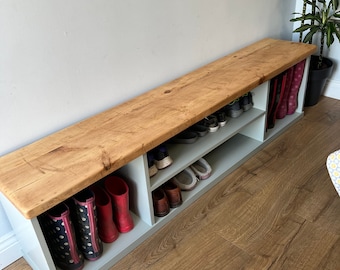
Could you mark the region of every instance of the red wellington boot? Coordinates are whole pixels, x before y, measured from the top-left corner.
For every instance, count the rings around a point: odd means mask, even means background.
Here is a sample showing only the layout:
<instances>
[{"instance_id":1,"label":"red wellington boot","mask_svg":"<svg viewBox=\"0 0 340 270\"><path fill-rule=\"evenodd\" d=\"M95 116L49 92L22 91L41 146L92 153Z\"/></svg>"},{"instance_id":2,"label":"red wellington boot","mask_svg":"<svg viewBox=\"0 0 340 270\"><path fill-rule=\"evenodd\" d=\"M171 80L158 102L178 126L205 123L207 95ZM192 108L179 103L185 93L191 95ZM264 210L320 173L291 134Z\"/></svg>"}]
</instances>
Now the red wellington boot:
<instances>
[{"instance_id":1,"label":"red wellington boot","mask_svg":"<svg viewBox=\"0 0 340 270\"><path fill-rule=\"evenodd\" d=\"M287 70L286 81L285 86L283 90L283 95L281 101L279 102L277 111L276 116L277 119L282 119L287 115L288 105L288 100L289 94L291 87L293 77L294 67L292 67Z\"/></svg>"},{"instance_id":2,"label":"red wellington boot","mask_svg":"<svg viewBox=\"0 0 340 270\"><path fill-rule=\"evenodd\" d=\"M115 222L117 226L118 231L122 233L128 232L133 229L134 225L132 217L129 211L129 188L125 181L121 178L117 176L109 175L105 180L104 184L106 189L111 197L112 201L113 209L113 214Z\"/></svg>"},{"instance_id":3,"label":"red wellington boot","mask_svg":"<svg viewBox=\"0 0 340 270\"><path fill-rule=\"evenodd\" d=\"M98 233L101 240L106 243L111 243L115 241L118 237L119 233L113 220L113 216L111 198L107 192L99 185L95 185L90 187L90 188L95 195L95 203L97 208L98 224Z\"/></svg>"},{"instance_id":4,"label":"red wellington boot","mask_svg":"<svg viewBox=\"0 0 340 270\"><path fill-rule=\"evenodd\" d=\"M294 114L295 111L298 105L297 103L298 101L298 94L301 84L304 72L304 69L306 60L302 60L301 62L297 63L294 67L294 71L291 86L290 92L289 92L287 112L288 115Z\"/></svg>"}]
</instances>

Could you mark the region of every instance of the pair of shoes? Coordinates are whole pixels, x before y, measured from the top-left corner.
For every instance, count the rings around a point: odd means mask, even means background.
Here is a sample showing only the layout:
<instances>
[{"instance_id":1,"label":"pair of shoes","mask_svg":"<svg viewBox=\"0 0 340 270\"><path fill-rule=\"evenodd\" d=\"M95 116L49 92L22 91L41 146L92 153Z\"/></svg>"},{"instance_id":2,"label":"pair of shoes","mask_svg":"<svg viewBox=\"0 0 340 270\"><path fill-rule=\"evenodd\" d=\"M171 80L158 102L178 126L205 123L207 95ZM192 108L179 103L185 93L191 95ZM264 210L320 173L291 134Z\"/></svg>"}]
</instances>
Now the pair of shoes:
<instances>
[{"instance_id":1,"label":"pair of shoes","mask_svg":"<svg viewBox=\"0 0 340 270\"><path fill-rule=\"evenodd\" d=\"M210 176L212 172L212 168L204 158L200 158L200 159L193 163L190 167L199 180L204 180L210 177Z\"/></svg>"},{"instance_id":2,"label":"pair of shoes","mask_svg":"<svg viewBox=\"0 0 340 270\"><path fill-rule=\"evenodd\" d=\"M178 207L182 204L182 200L181 191L178 185L172 181L168 181L160 187L153 191L152 194L153 203L154 211L155 216L162 217L166 215L170 212L170 208L174 208Z\"/></svg>"},{"instance_id":3,"label":"pair of shoes","mask_svg":"<svg viewBox=\"0 0 340 270\"><path fill-rule=\"evenodd\" d=\"M202 126L203 125L208 128L209 132L216 132L219 128L219 124L218 119L216 115L209 115L199 122Z\"/></svg>"},{"instance_id":4,"label":"pair of shoes","mask_svg":"<svg viewBox=\"0 0 340 270\"><path fill-rule=\"evenodd\" d=\"M170 142L181 144L191 144L197 141L199 137L203 137L204 136L209 132L209 128L202 123L197 123L170 139Z\"/></svg>"},{"instance_id":5,"label":"pair of shoes","mask_svg":"<svg viewBox=\"0 0 340 270\"><path fill-rule=\"evenodd\" d=\"M182 191L189 191L193 189L194 189L198 182L198 179L195 174L190 167L188 167L186 168L178 174L173 177L172 180L172 181L177 184Z\"/></svg>"},{"instance_id":6,"label":"pair of shoes","mask_svg":"<svg viewBox=\"0 0 340 270\"><path fill-rule=\"evenodd\" d=\"M198 137L198 134L195 132L188 130L186 130L182 132L173 137L171 140L173 143L184 144L191 144L197 141Z\"/></svg>"},{"instance_id":7,"label":"pair of shoes","mask_svg":"<svg viewBox=\"0 0 340 270\"><path fill-rule=\"evenodd\" d=\"M226 113L222 110L218 110L220 111L216 111L214 114L210 115L204 119L207 119L206 124L207 125L209 126L209 130L210 132L214 132L218 130L221 127L225 126L227 122L227 120Z\"/></svg>"},{"instance_id":8,"label":"pair of shoes","mask_svg":"<svg viewBox=\"0 0 340 270\"><path fill-rule=\"evenodd\" d=\"M188 129L191 131L196 133L198 137L202 137L206 135L209 131L208 127L207 127L201 123L197 123L193 125Z\"/></svg>"},{"instance_id":9,"label":"pair of shoes","mask_svg":"<svg viewBox=\"0 0 340 270\"><path fill-rule=\"evenodd\" d=\"M240 116L243 112L247 111L253 107L253 103L252 94L250 91L239 98L236 99L230 103L226 106L225 105L225 110L228 116L232 118L236 118Z\"/></svg>"},{"instance_id":10,"label":"pair of shoes","mask_svg":"<svg viewBox=\"0 0 340 270\"><path fill-rule=\"evenodd\" d=\"M226 125L227 121L227 117L225 112L223 111L225 110L220 110L216 112L215 115L216 115L219 126L220 127L222 127Z\"/></svg>"},{"instance_id":11,"label":"pair of shoes","mask_svg":"<svg viewBox=\"0 0 340 270\"><path fill-rule=\"evenodd\" d=\"M228 116L232 118L236 118L240 116L242 114L243 110L240 103L240 100L241 99L237 98L227 105L225 108L227 115Z\"/></svg>"},{"instance_id":12,"label":"pair of shoes","mask_svg":"<svg viewBox=\"0 0 340 270\"><path fill-rule=\"evenodd\" d=\"M208 163L204 158L201 158L195 162L175 176L173 177L173 181L179 186L181 190L185 191L189 191L193 189L197 184L199 180L204 180L210 177L212 170L211 166Z\"/></svg>"},{"instance_id":13,"label":"pair of shoes","mask_svg":"<svg viewBox=\"0 0 340 270\"><path fill-rule=\"evenodd\" d=\"M149 171L149 175L150 177L154 176L157 172L159 170L164 169L170 166L173 162L172 158L170 157L167 149L165 145L161 143L161 145L155 148L147 153ZM154 168L153 164L154 165L156 166Z\"/></svg>"},{"instance_id":14,"label":"pair of shoes","mask_svg":"<svg viewBox=\"0 0 340 270\"><path fill-rule=\"evenodd\" d=\"M253 107L253 103L252 94L253 93L249 92L245 94L240 98L240 104L243 110L243 111L247 111L251 109Z\"/></svg>"}]
</instances>

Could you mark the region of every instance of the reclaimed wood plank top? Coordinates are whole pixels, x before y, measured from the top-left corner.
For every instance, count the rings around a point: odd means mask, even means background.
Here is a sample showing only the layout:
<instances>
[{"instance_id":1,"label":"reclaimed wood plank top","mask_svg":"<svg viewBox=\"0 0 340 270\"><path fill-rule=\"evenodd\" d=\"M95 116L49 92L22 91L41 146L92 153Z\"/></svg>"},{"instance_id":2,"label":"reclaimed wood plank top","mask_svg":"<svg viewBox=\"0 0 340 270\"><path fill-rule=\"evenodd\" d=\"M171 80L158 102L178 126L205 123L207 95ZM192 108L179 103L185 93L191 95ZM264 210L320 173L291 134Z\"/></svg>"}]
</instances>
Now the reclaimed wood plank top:
<instances>
[{"instance_id":1,"label":"reclaimed wood plank top","mask_svg":"<svg viewBox=\"0 0 340 270\"><path fill-rule=\"evenodd\" d=\"M0 190L5 196L21 213L25 217L29 219L37 216L102 178L111 173L212 113L239 97L309 56L316 51L316 46L308 44L272 39L264 39L191 72L181 77L134 98L122 104L112 108L41 139L16 151L0 157Z\"/></svg>"}]
</instances>

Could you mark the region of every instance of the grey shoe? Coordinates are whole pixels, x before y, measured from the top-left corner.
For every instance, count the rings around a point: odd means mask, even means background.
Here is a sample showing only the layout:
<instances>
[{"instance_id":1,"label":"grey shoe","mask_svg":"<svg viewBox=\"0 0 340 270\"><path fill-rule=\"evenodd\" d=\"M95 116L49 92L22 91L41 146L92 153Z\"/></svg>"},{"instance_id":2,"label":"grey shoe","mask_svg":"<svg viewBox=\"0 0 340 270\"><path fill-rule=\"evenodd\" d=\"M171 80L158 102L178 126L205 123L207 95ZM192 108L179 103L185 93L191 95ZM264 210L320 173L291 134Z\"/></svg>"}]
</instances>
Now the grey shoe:
<instances>
[{"instance_id":1,"label":"grey shoe","mask_svg":"<svg viewBox=\"0 0 340 270\"><path fill-rule=\"evenodd\" d=\"M194 172L189 168L190 167L186 168L181 172L172 178L173 182L177 184L181 190L185 191L189 191L193 189L197 184L198 180Z\"/></svg>"},{"instance_id":2,"label":"grey shoe","mask_svg":"<svg viewBox=\"0 0 340 270\"><path fill-rule=\"evenodd\" d=\"M190 167L198 178L200 179L198 180L204 180L210 177L210 176L212 172L212 168L204 158L201 158L198 160L190 166Z\"/></svg>"}]
</instances>

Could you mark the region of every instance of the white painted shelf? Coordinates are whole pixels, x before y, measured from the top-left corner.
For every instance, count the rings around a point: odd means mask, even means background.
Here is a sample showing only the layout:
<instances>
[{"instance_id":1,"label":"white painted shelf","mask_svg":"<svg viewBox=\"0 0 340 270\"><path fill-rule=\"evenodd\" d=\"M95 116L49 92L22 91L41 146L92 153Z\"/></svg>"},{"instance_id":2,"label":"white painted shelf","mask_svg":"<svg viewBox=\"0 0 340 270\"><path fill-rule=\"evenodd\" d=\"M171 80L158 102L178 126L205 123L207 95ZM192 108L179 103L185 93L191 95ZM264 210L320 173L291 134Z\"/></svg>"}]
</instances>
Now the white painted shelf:
<instances>
[{"instance_id":1,"label":"white painted shelf","mask_svg":"<svg viewBox=\"0 0 340 270\"><path fill-rule=\"evenodd\" d=\"M242 128L265 114L265 111L254 108L244 113L238 118L229 118L228 123L217 131L212 133L208 133L206 136L198 138L197 142L190 144L167 144L168 151L173 160L173 164L167 168L159 171L155 176L150 179L151 183L151 190L155 189L177 174L200 158L204 156L239 132Z\"/></svg>"},{"instance_id":2,"label":"white painted shelf","mask_svg":"<svg viewBox=\"0 0 340 270\"><path fill-rule=\"evenodd\" d=\"M228 123L217 131L200 138L194 144L167 144L169 154L173 160L173 164L167 168L159 171L155 176L150 179L148 171L147 157L145 153L125 165L116 172L122 175L129 185L131 202L130 207L133 214L135 228L131 231L120 235L116 241L110 244L104 244L104 251L102 257L92 262L86 261L84 269L107 269L113 265L172 219L215 185L254 154L279 135L303 116L303 103L306 84L306 75L304 77L298 97L298 107L295 113L284 118L276 121L273 129L266 130L266 115L270 85L269 80L252 89L254 103L254 107L237 118L229 119ZM201 157L205 158L212 167L212 174L208 179L200 181L192 191L182 191L183 203L180 207L172 209L169 214L161 218L154 216L153 212L152 191L160 186L197 160ZM11 220L17 236L21 241L24 257L34 269L56 269L42 233L37 217L29 220L25 219L5 197L0 192L0 198ZM305 69L309 69L307 64Z\"/></svg>"}]
</instances>

